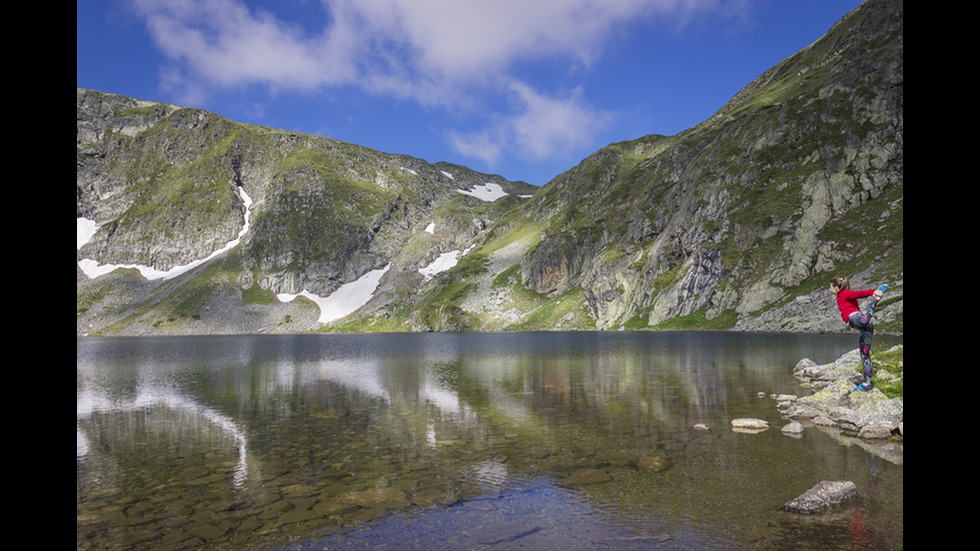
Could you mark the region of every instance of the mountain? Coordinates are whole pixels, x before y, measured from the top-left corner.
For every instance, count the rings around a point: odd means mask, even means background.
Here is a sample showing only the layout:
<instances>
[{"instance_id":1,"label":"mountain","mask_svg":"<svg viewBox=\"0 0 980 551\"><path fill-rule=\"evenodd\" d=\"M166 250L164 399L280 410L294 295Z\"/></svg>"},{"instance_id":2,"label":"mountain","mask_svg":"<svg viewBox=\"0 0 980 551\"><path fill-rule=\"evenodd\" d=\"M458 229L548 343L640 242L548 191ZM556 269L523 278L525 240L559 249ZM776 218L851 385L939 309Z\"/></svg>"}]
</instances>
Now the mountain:
<instances>
[{"instance_id":1,"label":"mountain","mask_svg":"<svg viewBox=\"0 0 980 551\"><path fill-rule=\"evenodd\" d=\"M903 9L901 1L868 0L834 25L823 38L756 78L704 123L674 136L651 135L606 146L541 188L445 163L432 163L312 135L232 122L212 113L77 88L77 218L81 234L77 260L77 333L106 335L344 331L479 331L577 329L694 329L843 331L827 286L831 277L844 274L859 286L891 285L877 317L880 330L903 331Z\"/></svg>"}]
</instances>

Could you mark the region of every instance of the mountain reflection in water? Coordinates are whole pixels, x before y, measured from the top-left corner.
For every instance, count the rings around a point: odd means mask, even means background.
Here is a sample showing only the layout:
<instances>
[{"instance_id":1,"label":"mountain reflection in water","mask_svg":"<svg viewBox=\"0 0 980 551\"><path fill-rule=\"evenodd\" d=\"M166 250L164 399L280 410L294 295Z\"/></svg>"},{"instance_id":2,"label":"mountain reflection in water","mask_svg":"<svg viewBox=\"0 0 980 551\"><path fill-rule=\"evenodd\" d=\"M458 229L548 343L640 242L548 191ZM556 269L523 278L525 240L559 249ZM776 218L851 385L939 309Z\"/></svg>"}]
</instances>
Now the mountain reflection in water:
<instances>
[{"instance_id":1,"label":"mountain reflection in water","mask_svg":"<svg viewBox=\"0 0 980 551\"><path fill-rule=\"evenodd\" d=\"M853 548L855 519L861 519L863 548L902 547L902 465L900 452L884 459L815 426L796 439L778 433L783 421L772 400L757 394L804 393L790 371L800 358L828 362L854 347L854 335L683 333L510 333L502 334L411 334L77 339L77 542L79 548L249 548L393 545L408 549L541 548L591 549L598 545L675 548ZM821 480L853 480L862 491L860 504L814 521L781 513L780 506ZM734 433L728 425L735 416L767 419L774 429L753 435Z\"/></svg>"}]
</instances>

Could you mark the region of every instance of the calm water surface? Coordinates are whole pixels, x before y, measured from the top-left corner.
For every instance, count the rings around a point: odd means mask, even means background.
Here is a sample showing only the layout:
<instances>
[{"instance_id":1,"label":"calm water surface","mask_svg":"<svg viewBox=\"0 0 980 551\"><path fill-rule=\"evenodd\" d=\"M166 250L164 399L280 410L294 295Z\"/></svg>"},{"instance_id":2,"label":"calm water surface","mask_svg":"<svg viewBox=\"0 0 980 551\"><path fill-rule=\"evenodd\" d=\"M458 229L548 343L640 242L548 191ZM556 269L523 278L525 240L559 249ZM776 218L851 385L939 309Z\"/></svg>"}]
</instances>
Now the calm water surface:
<instances>
[{"instance_id":1,"label":"calm water surface","mask_svg":"<svg viewBox=\"0 0 980 551\"><path fill-rule=\"evenodd\" d=\"M856 347L856 336L718 333L510 333L260 336L77 339L77 548L82 549L563 549L901 549L903 545L903 462L900 444L874 448L811 425L800 438L779 433L785 421L765 394L805 394L790 370L804 356L823 364ZM861 499L826 515L802 516L781 512L781 506L822 480L852 480ZM733 432L729 422L738 416L767 419L773 428L757 434Z\"/></svg>"}]
</instances>

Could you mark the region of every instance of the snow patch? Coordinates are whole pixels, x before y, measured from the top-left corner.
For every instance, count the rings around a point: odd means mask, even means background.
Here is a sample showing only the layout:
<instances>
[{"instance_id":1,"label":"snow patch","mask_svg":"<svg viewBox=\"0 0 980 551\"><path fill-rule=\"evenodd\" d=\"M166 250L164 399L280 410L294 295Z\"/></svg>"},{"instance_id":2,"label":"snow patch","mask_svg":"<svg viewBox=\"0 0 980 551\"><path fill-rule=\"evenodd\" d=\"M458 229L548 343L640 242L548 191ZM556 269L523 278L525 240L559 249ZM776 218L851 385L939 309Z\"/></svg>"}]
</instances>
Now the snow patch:
<instances>
[{"instance_id":1,"label":"snow patch","mask_svg":"<svg viewBox=\"0 0 980 551\"><path fill-rule=\"evenodd\" d=\"M435 222L430 222L426 227L424 231L426 232L434 235Z\"/></svg>"},{"instance_id":2,"label":"snow patch","mask_svg":"<svg viewBox=\"0 0 980 551\"><path fill-rule=\"evenodd\" d=\"M493 202L500 198L508 195L499 184L491 183L488 182L483 185L476 185L473 190L468 190L458 189L457 191L462 194L472 196L487 202Z\"/></svg>"},{"instance_id":3,"label":"snow patch","mask_svg":"<svg viewBox=\"0 0 980 551\"><path fill-rule=\"evenodd\" d=\"M77 217L77 246L79 251L82 246L89 242L97 231L99 226L96 222L81 217Z\"/></svg>"},{"instance_id":4,"label":"snow patch","mask_svg":"<svg viewBox=\"0 0 980 551\"><path fill-rule=\"evenodd\" d=\"M213 252L207 257L182 266L177 266L166 271L162 271L151 267L132 264L100 265L97 261L90 259L82 259L78 263L84 274L91 279L111 272L119 268L130 268L137 269L143 277L150 280L161 279L171 279L187 272L236 247L250 228L250 220L252 200L240 185L237 190L246 207L243 226L236 239L230 241L222 248ZM78 217L77 222L77 240L79 249L92 238L98 229L98 225L93 221Z\"/></svg>"},{"instance_id":5,"label":"snow patch","mask_svg":"<svg viewBox=\"0 0 980 551\"><path fill-rule=\"evenodd\" d=\"M440 171L442 174L449 178L453 180L455 180L454 176L451 174L445 171Z\"/></svg>"},{"instance_id":6,"label":"snow patch","mask_svg":"<svg viewBox=\"0 0 980 551\"><path fill-rule=\"evenodd\" d=\"M346 316L360 308L370 300L378 286L380 279L389 268L390 264L382 269L371 271L355 281L344 285L325 299L304 290L297 294L280 294L276 296L283 302L289 302L297 296L304 296L318 305L321 311L319 323L328 323ZM241 240L249 230L252 200L242 188L238 186L237 190L246 207L243 227L236 238L205 258L165 271L158 270L151 267L132 264L100 265L97 261L90 259L82 259L77 263L87 277L94 278L111 272L119 268L130 268L137 269L145 279L170 279L187 272L230 250L240 244ZM79 251L95 234L100 226L96 222L81 217L77 219L77 243Z\"/></svg>"},{"instance_id":7,"label":"snow patch","mask_svg":"<svg viewBox=\"0 0 980 551\"><path fill-rule=\"evenodd\" d=\"M325 298L315 295L305 289L297 294L282 293L276 295L281 302L289 302L298 296L303 296L317 304L320 309L319 321L322 325L342 318L354 312L372 299L381 279L390 267L390 263L382 269L370 271L355 281L345 284Z\"/></svg>"},{"instance_id":8,"label":"snow patch","mask_svg":"<svg viewBox=\"0 0 980 551\"><path fill-rule=\"evenodd\" d=\"M446 271L457 265L458 261L476 246L474 245L462 251L451 251L440 255L431 263L427 266L417 271L424 276L424 281L431 279L438 274Z\"/></svg>"}]
</instances>

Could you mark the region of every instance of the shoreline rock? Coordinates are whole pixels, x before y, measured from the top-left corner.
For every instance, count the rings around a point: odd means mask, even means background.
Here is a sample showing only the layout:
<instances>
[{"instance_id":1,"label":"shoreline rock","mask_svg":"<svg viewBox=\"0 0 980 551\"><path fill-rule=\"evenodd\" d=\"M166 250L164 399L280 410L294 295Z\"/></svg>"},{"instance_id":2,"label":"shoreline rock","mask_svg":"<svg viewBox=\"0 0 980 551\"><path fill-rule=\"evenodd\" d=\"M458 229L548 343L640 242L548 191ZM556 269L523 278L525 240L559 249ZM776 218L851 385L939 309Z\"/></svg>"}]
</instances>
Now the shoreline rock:
<instances>
[{"instance_id":1,"label":"shoreline rock","mask_svg":"<svg viewBox=\"0 0 980 551\"><path fill-rule=\"evenodd\" d=\"M877 388L867 391L855 391L854 387L861 379L861 361L857 349L843 355L832 363L819 365L807 358L800 360L793 370L794 375L812 390L813 394L807 396L783 395L776 396L777 406L783 416L794 421L807 421L819 426L835 428L845 435L872 440L885 439L895 436L903 436L903 398L889 398Z\"/></svg>"}]
</instances>

